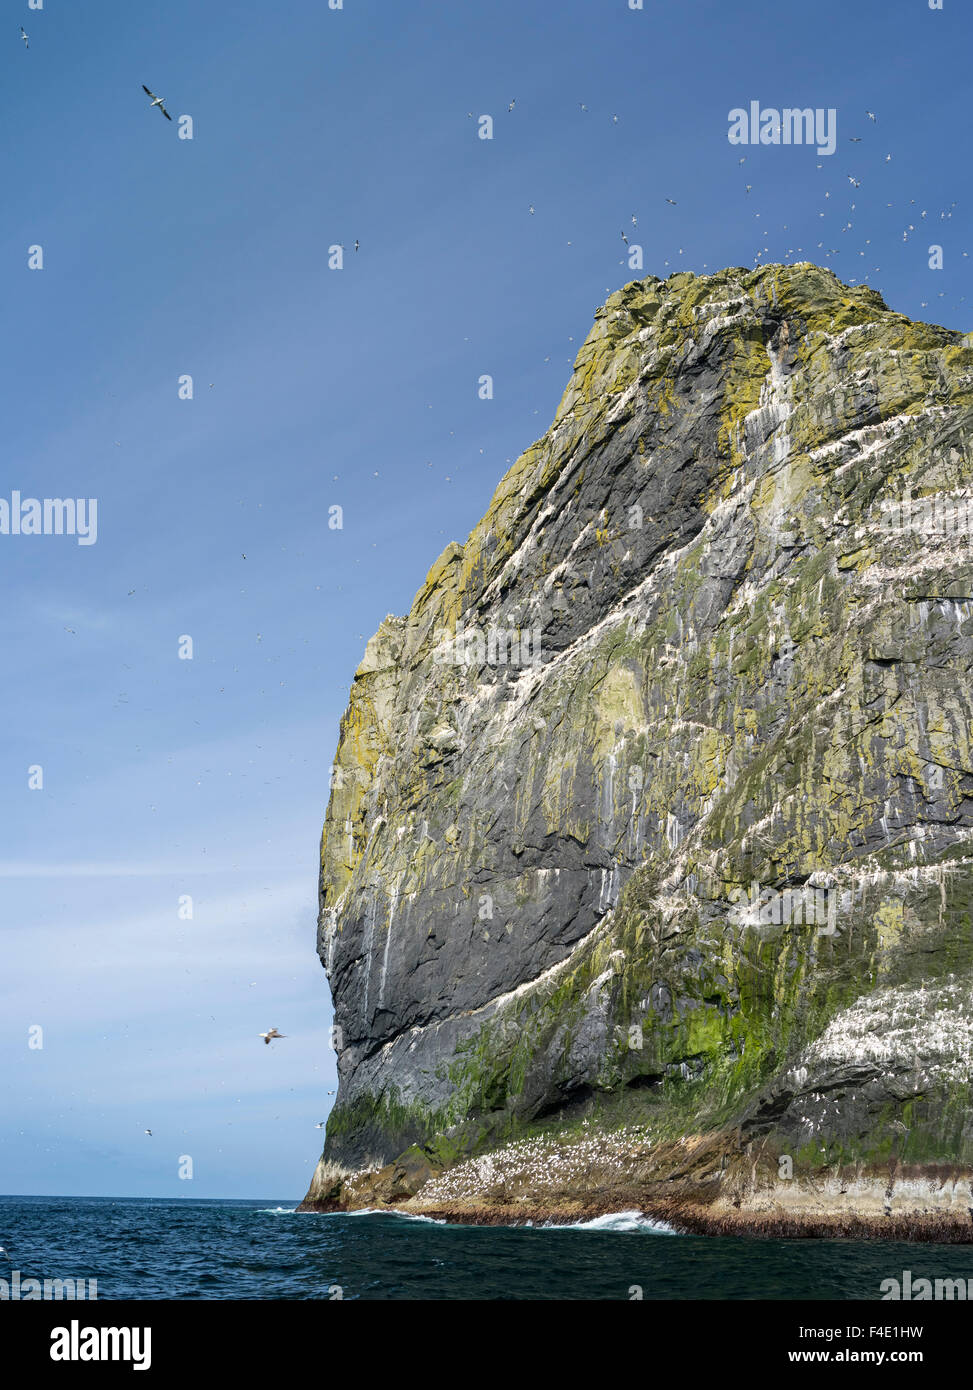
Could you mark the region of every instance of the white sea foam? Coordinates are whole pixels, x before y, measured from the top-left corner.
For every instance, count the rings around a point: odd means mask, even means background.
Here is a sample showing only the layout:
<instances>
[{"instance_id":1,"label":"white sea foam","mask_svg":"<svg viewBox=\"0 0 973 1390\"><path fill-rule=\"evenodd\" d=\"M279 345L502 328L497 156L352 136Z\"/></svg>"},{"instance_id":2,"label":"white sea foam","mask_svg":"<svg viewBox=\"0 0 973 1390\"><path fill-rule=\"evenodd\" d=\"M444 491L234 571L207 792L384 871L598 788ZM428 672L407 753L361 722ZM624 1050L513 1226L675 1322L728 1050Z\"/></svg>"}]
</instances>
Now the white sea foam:
<instances>
[{"instance_id":1,"label":"white sea foam","mask_svg":"<svg viewBox=\"0 0 973 1390\"><path fill-rule=\"evenodd\" d=\"M565 1229L625 1233L637 1233L663 1235L677 1235L676 1231L665 1223L648 1217L636 1210L610 1213L585 1221L565 1224L558 1226L548 1223L543 1229Z\"/></svg>"},{"instance_id":2,"label":"white sea foam","mask_svg":"<svg viewBox=\"0 0 973 1390\"><path fill-rule=\"evenodd\" d=\"M427 1216L422 1214L386 1208L376 1209L364 1208L351 1211L331 1214L358 1217L362 1216L375 1215L396 1217L403 1220L441 1225L449 1224L443 1220Z\"/></svg>"}]
</instances>

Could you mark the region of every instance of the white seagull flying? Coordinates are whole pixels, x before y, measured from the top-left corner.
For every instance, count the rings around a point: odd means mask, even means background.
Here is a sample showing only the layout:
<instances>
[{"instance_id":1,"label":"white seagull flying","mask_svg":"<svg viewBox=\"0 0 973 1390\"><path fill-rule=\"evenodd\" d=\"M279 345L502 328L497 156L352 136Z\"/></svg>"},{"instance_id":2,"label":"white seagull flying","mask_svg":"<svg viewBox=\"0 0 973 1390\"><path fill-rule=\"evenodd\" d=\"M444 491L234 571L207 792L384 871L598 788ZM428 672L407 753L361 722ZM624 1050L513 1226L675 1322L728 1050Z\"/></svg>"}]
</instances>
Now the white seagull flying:
<instances>
[{"instance_id":1,"label":"white seagull flying","mask_svg":"<svg viewBox=\"0 0 973 1390\"><path fill-rule=\"evenodd\" d=\"M24 26L20 26L20 31L22 39L25 45L25 47L29 49L29 38L23 27Z\"/></svg>"},{"instance_id":2,"label":"white seagull flying","mask_svg":"<svg viewBox=\"0 0 973 1390\"><path fill-rule=\"evenodd\" d=\"M264 1033L257 1035L263 1038L265 1045L269 1045L272 1039L283 1038L287 1036L282 1034L274 1027Z\"/></svg>"},{"instance_id":3,"label":"white seagull flying","mask_svg":"<svg viewBox=\"0 0 973 1390\"><path fill-rule=\"evenodd\" d=\"M151 98L151 106L159 108L161 112L169 121L173 119L166 109L164 103L165 99L157 96L144 84L142 84L144 92Z\"/></svg>"}]
</instances>

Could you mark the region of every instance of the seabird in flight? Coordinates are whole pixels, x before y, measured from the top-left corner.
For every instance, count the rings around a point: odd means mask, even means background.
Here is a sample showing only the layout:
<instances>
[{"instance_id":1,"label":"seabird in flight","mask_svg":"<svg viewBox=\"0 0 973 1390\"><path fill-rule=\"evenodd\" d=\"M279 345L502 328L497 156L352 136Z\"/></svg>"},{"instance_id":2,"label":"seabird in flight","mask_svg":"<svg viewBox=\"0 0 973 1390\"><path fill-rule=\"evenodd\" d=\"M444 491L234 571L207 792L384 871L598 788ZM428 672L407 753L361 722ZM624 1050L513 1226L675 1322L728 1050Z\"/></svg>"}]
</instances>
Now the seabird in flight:
<instances>
[{"instance_id":1,"label":"seabird in flight","mask_svg":"<svg viewBox=\"0 0 973 1390\"><path fill-rule=\"evenodd\" d=\"M150 98L152 98L151 103L153 107L157 106L165 117L170 121L173 119L164 106L164 98L156 97L146 85L142 83L143 89Z\"/></svg>"},{"instance_id":2,"label":"seabird in flight","mask_svg":"<svg viewBox=\"0 0 973 1390\"><path fill-rule=\"evenodd\" d=\"M148 1136L152 1137L152 1133L151 1129L145 1129L144 1133Z\"/></svg>"},{"instance_id":3,"label":"seabird in flight","mask_svg":"<svg viewBox=\"0 0 973 1390\"><path fill-rule=\"evenodd\" d=\"M266 1045L269 1045L272 1039L287 1037L287 1035L283 1035L274 1027L264 1033L257 1035L262 1037Z\"/></svg>"},{"instance_id":4,"label":"seabird in flight","mask_svg":"<svg viewBox=\"0 0 973 1390\"><path fill-rule=\"evenodd\" d=\"M25 47L29 49L29 39L27 34L22 26L20 26L20 31Z\"/></svg>"}]
</instances>

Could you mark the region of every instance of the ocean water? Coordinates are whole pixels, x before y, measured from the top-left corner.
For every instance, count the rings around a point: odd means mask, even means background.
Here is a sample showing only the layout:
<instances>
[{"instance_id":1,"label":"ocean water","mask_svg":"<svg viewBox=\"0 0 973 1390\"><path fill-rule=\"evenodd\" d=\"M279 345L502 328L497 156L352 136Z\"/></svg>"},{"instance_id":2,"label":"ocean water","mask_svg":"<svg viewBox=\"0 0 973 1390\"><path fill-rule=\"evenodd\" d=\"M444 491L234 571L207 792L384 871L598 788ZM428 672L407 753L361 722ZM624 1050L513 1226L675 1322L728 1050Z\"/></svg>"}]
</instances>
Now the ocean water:
<instances>
[{"instance_id":1,"label":"ocean water","mask_svg":"<svg viewBox=\"0 0 973 1390\"><path fill-rule=\"evenodd\" d=\"M910 1269L912 1277L973 1279L973 1247L918 1245L888 1242L774 1241L678 1236L634 1213L605 1217L581 1226L552 1228L464 1227L391 1213L297 1214L297 1202L27 1197L0 1197L0 1244L9 1253L9 1266L0 1261L0 1277L9 1280L14 1268L25 1278L97 1279L98 1299L287 1300L343 1298L347 1300L549 1300L572 1299L627 1300L640 1295L647 1300L814 1300L881 1299L880 1282Z\"/></svg>"}]
</instances>

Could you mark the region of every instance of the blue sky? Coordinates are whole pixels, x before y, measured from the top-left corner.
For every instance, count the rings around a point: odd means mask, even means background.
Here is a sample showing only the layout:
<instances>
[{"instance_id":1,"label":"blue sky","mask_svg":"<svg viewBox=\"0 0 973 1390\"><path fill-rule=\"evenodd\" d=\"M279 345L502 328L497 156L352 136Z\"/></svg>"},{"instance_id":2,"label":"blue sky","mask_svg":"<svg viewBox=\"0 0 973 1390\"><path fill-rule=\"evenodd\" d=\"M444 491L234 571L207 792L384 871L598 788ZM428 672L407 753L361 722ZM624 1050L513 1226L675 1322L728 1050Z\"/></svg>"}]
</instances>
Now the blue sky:
<instances>
[{"instance_id":1,"label":"blue sky","mask_svg":"<svg viewBox=\"0 0 973 1390\"><path fill-rule=\"evenodd\" d=\"M98 540L2 535L0 974L0 1192L299 1198L314 1165L335 1079L327 984L314 952L317 848L338 724L366 640L387 612L404 612L440 549L475 525L507 464L546 430L598 304L630 278L620 231L644 248L644 274L810 258L877 286L897 311L970 329L968 69L973 23L962 0L839 0L797 4L599 0L497 0L493 3L292 0L287 4L46 0L42 10L4 0L0 61L7 114L0 238L5 351L1 495L98 498ZM728 112L751 103L837 109L838 152L728 143ZM150 108L141 83L165 97L173 123ZM289 1037L267 1048L256 1035L273 1025ZM328 247L346 246L344 269L328 269ZM476 138L481 114L495 118L493 141ZM44 269L28 270L28 247L43 246ZM480 375L494 377L494 399L477 398ZM177 659L181 635L193 637L194 660ZM194 1180L178 1179L180 1156L193 1157ZM944 269L929 269L931 244L943 246ZM181 375L193 375L193 400L178 397ZM180 140L178 117L190 115L194 139ZM43 1049L27 1048L31 1026L43 1027ZM193 896L193 920L177 916L183 894ZM328 528L331 505L343 507L343 529ZM33 765L43 766L43 789L27 788Z\"/></svg>"}]
</instances>

